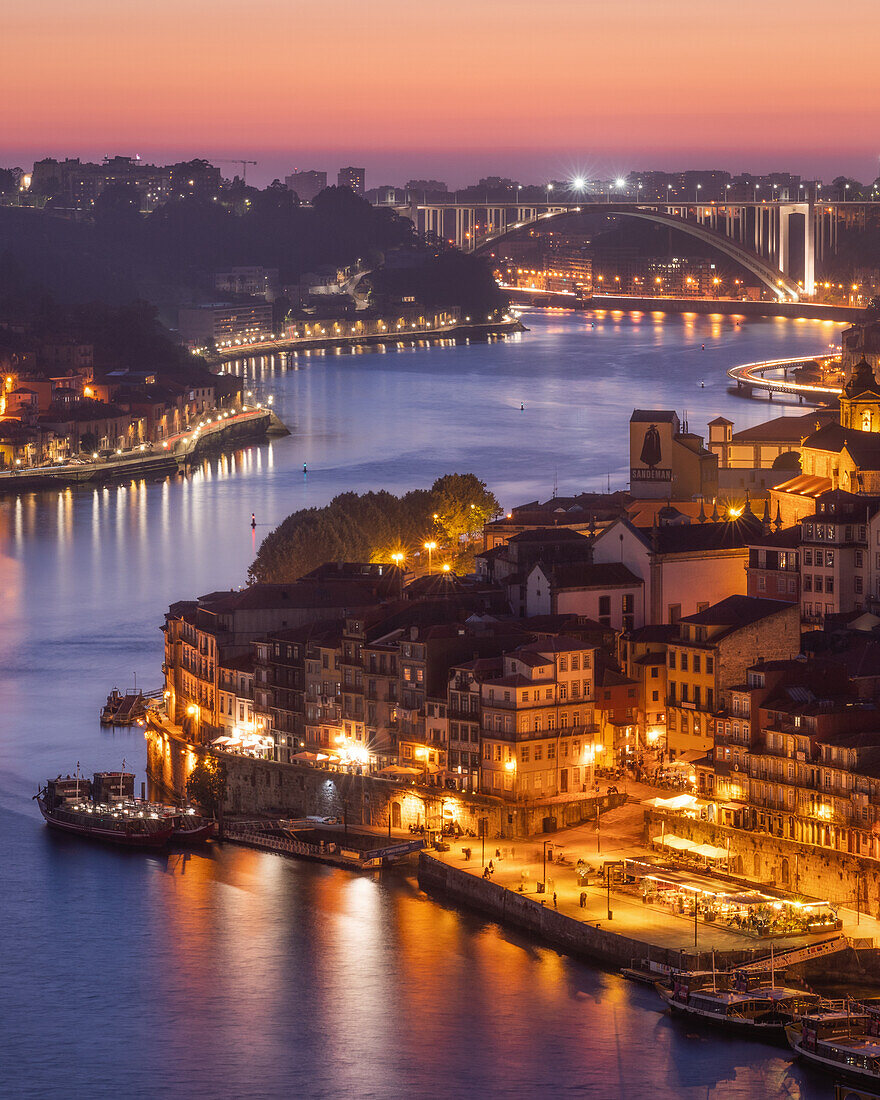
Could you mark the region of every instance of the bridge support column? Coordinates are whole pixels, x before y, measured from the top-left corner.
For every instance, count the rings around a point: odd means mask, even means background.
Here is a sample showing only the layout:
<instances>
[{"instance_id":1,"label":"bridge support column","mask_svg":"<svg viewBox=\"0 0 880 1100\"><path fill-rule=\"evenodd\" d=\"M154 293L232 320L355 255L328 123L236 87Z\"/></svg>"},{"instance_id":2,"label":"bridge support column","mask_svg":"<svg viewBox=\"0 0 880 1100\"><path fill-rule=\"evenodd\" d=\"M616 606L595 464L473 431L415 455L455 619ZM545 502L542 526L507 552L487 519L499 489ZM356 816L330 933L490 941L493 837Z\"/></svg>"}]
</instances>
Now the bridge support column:
<instances>
[{"instance_id":1,"label":"bridge support column","mask_svg":"<svg viewBox=\"0 0 880 1100\"><path fill-rule=\"evenodd\" d=\"M780 269L784 275L790 274L790 248L789 219L793 209L789 207L781 207L778 212L779 216L778 255L778 262Z\"/></svg>"},{"instance_id":2,"label":"bridge support column","mask_svg":"<svg viewBox=\"0 0 880 1100\"><path fill-rule=\"evenodd\" d=\"M803 282L805 294L812 296L815 292L815 238L816 223L812 203L808 203L804 215L804 226L805 230L804 247L804 277Z\"/></svg>"}]
</instances>

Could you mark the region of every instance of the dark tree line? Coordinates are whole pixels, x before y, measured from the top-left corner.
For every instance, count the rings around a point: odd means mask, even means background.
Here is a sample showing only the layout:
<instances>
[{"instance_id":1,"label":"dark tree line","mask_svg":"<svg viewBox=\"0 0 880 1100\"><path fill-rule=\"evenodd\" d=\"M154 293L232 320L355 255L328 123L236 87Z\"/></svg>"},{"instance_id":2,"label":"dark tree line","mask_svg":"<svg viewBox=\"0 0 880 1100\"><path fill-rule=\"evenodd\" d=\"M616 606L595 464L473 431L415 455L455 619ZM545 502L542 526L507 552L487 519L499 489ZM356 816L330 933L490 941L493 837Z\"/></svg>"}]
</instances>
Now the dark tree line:
<instances>
[{"instance_id":1,"label":"dark tree line","mask_svg":"<svg viewBox=\"0 0 880 1100\"><path fill-rule=\"evenodd\" d=\"M399 497L386 491L340 494L325 507L299 510L289 516L265 538L249 571L251 582L289 583L327 561L391 561L394 553L403 553L408 560L429 539L434 539L452 562L460 558L465 536L480 531L485 521L499 512L498 502L482 481L472 474L449 474L436 480L430 490L413 490Z\"/></svg>"}]
</instances>

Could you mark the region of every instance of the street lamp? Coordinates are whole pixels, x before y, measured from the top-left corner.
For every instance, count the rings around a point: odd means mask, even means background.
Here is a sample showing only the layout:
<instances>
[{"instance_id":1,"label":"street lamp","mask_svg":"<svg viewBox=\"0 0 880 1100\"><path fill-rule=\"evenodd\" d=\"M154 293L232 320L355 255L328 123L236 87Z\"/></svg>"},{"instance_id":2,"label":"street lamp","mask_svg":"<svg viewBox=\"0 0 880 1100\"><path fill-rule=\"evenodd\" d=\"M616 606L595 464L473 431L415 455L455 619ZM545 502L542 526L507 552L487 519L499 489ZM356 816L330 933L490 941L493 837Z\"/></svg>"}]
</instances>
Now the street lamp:
<instances>
[{"instance_id":1,"label":"street lamp","mask_svg":"<svg viewBox=\"0 0 880 1100\"><path fill-rule=\"evenodd\" d=\"M428 753L428 750L423 747L416 747L414 756L418 759L423 760L424 776L424 782L427 786ZM427 813L425 825L427 830Z\"/></svg>"},{"instance_id":2,"label":"street lamp","mask_svg":"<svg viewBox=\"0 0 880 1100\"><path fill-rule=\"evenodd\" d=\"M699 202L699 192L702 188L702 184L698 183L695 189L695 202Z\"/></svg>"},{"instance_id":3,"label":"street lamp","mask_svg":"<svg viewBox=\"0 0 880 1100\"><path fill-rule=\"evenodd\" d=\"M424 544L424 548L429 552L429 567L428 571L430 576L432 570L432 557L433 551L437 549L437 543L434 541L429 541Z\"/></svg>"}]
</instances>

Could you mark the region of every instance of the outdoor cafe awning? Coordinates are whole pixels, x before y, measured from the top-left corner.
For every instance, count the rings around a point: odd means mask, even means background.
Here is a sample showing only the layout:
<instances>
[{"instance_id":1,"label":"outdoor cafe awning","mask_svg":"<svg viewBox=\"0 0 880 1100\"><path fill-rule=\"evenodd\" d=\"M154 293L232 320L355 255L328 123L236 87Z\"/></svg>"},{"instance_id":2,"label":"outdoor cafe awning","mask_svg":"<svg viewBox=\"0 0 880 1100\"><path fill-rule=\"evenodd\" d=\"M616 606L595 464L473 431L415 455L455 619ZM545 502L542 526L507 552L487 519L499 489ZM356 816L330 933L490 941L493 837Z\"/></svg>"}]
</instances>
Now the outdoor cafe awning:
<instances>
[{"instance_id":1,"label":"outdoor cafe awning","mask_svg":"<svg viewBox=\"0 0 880 1100\"><path fill-rule=\"evenodd\" d=\"M696 842L670 834L661 834L653 838L653 842L676 850L685 851L690 851L698 846Z\"/></svg>"},{"instance_id":2,"label":"outdoor cafe awning","mask_svg":"<svg viewBox=\"0 0 880 1100\"><path fill-rule=\"evenodd\" d=\"M313 762L317 762L329 759L326 754L310 752L306 751L295 754L292 758L294 761Z\"/></svg>"},{"instance_id":3,"label":"outdoor cafe awning","mask_svg":"<svg viewBox=\"0 0 880 1100\"><path fill-rule=\"evenodd\" d=\"M727 849L715 846L707 843L703 843L696 846L691 850L691 854L697 855L709 859L718 859L727 858L729 854Z\"/></svg>"},{"instance_id":4,"label":"outdoor cafe awning","mask_svg":"<svg viewBox=\"0 0 880 1100\"><path fill-rule=\"evenodd\" d=\"M380 770L377 774L382 775L417 775L422 774L423 768L408 767L399 765L390 765Z\"/></svg>"}]
</instances>

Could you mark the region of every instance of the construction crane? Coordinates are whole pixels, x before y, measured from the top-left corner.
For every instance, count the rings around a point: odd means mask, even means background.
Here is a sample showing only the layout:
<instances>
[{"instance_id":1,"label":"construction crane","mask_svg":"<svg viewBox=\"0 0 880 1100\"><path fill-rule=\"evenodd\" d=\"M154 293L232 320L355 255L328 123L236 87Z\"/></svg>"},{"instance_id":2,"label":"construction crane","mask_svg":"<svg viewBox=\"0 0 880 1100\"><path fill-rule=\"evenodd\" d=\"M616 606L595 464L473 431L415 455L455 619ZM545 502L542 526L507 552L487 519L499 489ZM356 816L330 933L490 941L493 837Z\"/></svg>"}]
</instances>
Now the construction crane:
<instances>
[{"instance_id":1,"label":"construction crane","mask_svg":"<svg viewBox=\"0 0 880 1100\"><path fill-rule=\"evenodd\" d=\"M247 166L250 165L254 166L258 163L254 160L250 160L230 158L215 158L216 163L233 163L241 166L242 182L246 184L246 174Z\"/></svg>"}]
</instances>

